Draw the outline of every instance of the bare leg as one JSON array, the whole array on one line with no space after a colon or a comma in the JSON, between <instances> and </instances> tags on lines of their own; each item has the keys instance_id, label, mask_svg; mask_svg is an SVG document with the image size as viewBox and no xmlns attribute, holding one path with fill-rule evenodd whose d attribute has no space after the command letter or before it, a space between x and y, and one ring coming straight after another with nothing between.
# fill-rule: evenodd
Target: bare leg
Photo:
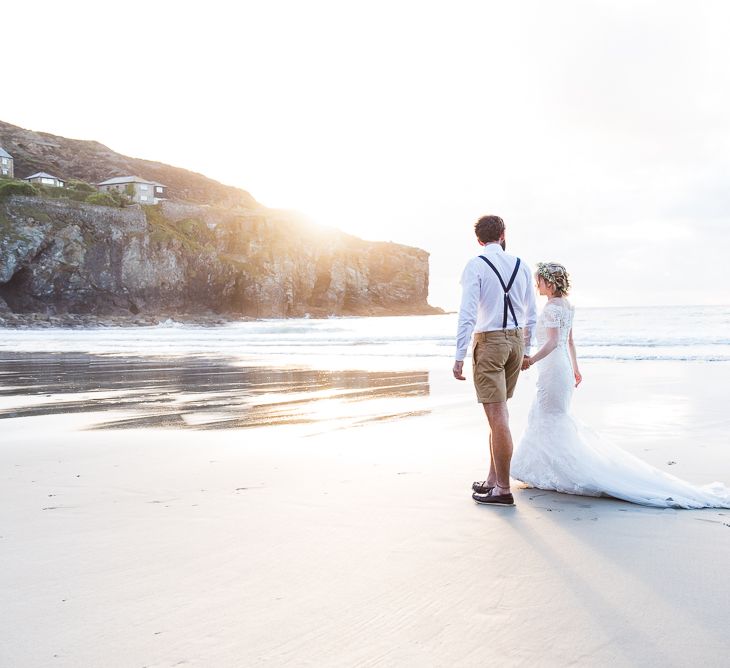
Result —
<instances>
[{"instance_id":1,"label":"bare leg","mask_svg":"<svg viewBox=\"0 0 730 668\"><path fill-rule=\"evenodd\" d=\"M490 438L493 467L496 475L495 488L495 494L510 494L510 466L513 448L513 443L509 425L509 416L506 402L484 403L483 405L490 427L491 433Z\"/></svg>"},{"instance_id":2,"label":"bare leg","mask_svg":"<svg viewBox=\"0 0 730 668\"><path fill-rule=\"evenodd\" d=\"M494 487L496 483L497 478L494 457L493 449L491 428L490 427L489 440L489 446L490 458L489 471L488 476L485 482L487 487Z\"/></svg>"}]
</instances>

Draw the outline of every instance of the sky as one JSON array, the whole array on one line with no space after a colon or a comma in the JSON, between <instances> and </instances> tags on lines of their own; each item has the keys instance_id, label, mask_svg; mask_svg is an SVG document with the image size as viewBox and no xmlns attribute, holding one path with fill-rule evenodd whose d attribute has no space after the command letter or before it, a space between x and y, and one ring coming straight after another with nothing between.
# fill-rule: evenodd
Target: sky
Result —
<instances>
[{"instance_id":1,"label":"sky","mask_svg":"<svg viewBox=\"0 0 730 668\"><path fill-rule=\"evenodd\" d=\"M243 0L239 2L129 1L119 6L70 0L63 3L35 0L32 14L19 2L3 8L0 27L3 49L14 63L0 90L0 119L33 130L98 141L123 154L184 167L246 190L266 206L297 210L315 222L366 238L414 245L430 252L430 303L449 309L458 308L462 266L479 251L472 225L482 214L499 214L506 222L508 250L532 265L538 261L561 261L571 274L575 304L598 306L730 303L725 266L730 250L730 4L723 1L630 0L399 1Z\"/></svg>"}]
</instances>

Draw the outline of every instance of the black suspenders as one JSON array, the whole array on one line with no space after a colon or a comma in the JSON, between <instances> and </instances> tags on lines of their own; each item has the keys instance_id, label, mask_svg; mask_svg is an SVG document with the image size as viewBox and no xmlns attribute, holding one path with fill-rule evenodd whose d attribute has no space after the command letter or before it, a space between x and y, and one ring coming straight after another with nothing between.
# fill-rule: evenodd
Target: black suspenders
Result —
<instances>
[{"instance_id":1,"label":"black suspenders","mask_svg":"<svg viewBox=\"0 0 730 668\"><path fill-rule=\"evenodd\" d=\"M520 259L518 258L513 272L506 286L499 272L492 262L491 262L484 256L478 256L492 269L497 276L504 291L504 308L502 328L506 330L508 318L508 309L511 314L514 321L515 327L519 327L513 306L509 294L509 292L515 280L520 264Z\"/></svg>"}]
</instances>

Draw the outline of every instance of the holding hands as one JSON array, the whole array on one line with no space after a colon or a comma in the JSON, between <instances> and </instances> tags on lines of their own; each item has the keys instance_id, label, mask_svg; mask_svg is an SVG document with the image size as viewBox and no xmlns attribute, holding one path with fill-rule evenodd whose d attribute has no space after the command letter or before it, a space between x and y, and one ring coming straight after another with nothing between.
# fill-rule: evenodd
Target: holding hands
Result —
<instances>
[{"instance_id":1,"label":"holding hands","mask_svg":"<svg viewBox=\"0 0 730 668\"><path fill-rule=\"evenodd\" d=\"M524 371L529 369L535 361L531 356L525 355L523 358L521 369ZM576 367L574 371L575 387L577 388L582 381L582 375Z\"/></svg>"}]
</instances>

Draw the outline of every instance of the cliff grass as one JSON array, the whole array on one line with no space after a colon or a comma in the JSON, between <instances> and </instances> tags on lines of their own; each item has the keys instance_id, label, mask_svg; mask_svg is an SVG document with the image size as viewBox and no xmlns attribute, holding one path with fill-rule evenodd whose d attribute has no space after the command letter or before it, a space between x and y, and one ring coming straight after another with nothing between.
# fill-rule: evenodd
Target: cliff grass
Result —
<instances>
[{"instance_id":1,"label":"cliff grass","mask_svg":"<svg viewBox=\"0 0 730 668\"><path fill-rule=\"evenodd\" d=\"M112 207L117 207L118 205L114 199L107 193L97 192L98 193L93 193L84 197L83 201L87 203L96 205Z\"/></svg>"},{"instance_id":2,"label":"cliff grass","mask_svg":"<svg viewBox=\"0 0 730 668\"><path fill-rule=\"evenodd\" d=\"M73 189L55 186L41 185L37 187L37 189L40 196L52 199L69 199L84 202L89 192L80 192Z\"/></svg>"},{"instance_id":3,"label":"cliff grass","mask_svg":"<svg viewBox=\"0 0 730 668\"><path fill-rule=\"evenodd\" d=\"M7 179L2 179L0 182L0 200L4 199L12 195L17 195L34 196L39 194L37 189L29 183L23 181Z\"/></svg>"},{"instance_id":4,"label":"cliff grass","mask_svg":"<svg viewBox=\"0 0 730 668\"><path fill-rule=\"evenodd\" d=\"M171 221L164 216L159 205L143 205L142 208L145 214L150 230L150 240L154 243L166 245L174 241L178 241L185 251L192 253L206 253L215 251L212 237L209 230L203 222L195 219L188 219L176 222Z\"/></svg>"},{"instance_id":5,"label":"cliff grass","mask_svg":"<svg viewBox=\"0 0 730 668\"><path fill-rule=\"evenodd\" d=\"M37 189L40 196L51 199L64 200L69 200L82 203L87 203L102 206L122 208L130 203L125 197L104 192L99 192L89 184L77 181L74 184L81 184L81 187L73 186L61 187L40 185Z\"/></svg>"},{"instance_id":6,"label":"cliff grass","mask_svg":"<svg viewBox=\"0 0 730 668\"><path fill-rule=\"evenodd\" d=\"M45 185L35 185L19 179L0 179L0 200L15 195L27 196L58 200L69 200L77 202L113 207L122 208L130 203L129 199L124 196L98 192L94 186L85 182L77 180L70 181L66 187L61 187Z\"/></svg>"}]
</instances>

